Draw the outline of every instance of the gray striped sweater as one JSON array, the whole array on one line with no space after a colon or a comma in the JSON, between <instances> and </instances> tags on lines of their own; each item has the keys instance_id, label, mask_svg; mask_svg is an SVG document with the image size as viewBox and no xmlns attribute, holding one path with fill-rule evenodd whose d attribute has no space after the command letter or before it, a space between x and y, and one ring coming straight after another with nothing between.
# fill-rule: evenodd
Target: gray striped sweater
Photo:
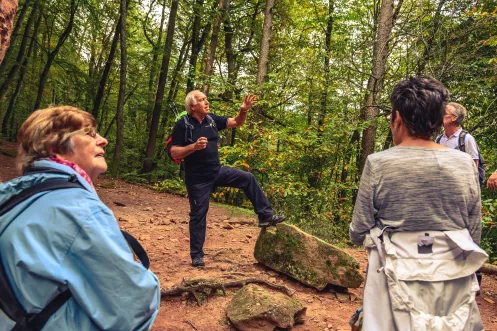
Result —
<instances>
[{"instance_id":1,"label":"gray striped sweater","mask_svg":"<svg viewBox=\"0 0 497 331\"><path fill-rule=\"evenodd\" d=\"M349 231L350 237L353 243L360 245L371 228L377 226L394 226L400 231L449 230L468 229L474 241L479 245L481 233L481 194L478 181L478 174L474 162L468 154L452 149L441 149L397 146L368 156L364 169Z\"/></svg>"}]
</instances>

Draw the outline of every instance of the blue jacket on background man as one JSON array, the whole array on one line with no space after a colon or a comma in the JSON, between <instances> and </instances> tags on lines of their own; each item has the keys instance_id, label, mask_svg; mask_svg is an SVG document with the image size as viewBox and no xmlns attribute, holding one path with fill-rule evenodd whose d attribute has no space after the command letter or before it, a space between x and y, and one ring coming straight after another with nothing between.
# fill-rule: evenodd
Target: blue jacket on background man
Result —
<instances>
[{"instance_id":1,"label":"blue jacket on background man","mask_svg":"<svg viewBox=\"0 0 497 331\"><path fill-rule=\"evenodd\" d=\"M122 234L111 210L103 204L92 187L70 167L44 160L34 162L34 166L54 168L75 175L87 189L70 188L39 193L19 204L0 218L0 256L10 284L17 298L27 313L38 313L62 291L69 289L73 295L46 323L44 330L150 330L157 315L160 303L160 286L157 277L135 260ZM0 185L0 205L25 189L48 179L65 175L37 173L20 177ZM10 330L14 324L0 309L0 330Z\"/></svg>"}]
</instances>

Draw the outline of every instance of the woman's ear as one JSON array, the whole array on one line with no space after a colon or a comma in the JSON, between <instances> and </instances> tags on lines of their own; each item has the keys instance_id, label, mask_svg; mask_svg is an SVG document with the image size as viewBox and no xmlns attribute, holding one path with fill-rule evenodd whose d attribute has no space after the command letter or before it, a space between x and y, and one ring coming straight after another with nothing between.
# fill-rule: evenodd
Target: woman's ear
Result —
<instances>
[{"instance_id":1,"label":"woman's ear","mask_svg":"<svg viewBox=\"0 0 497 331\"><path fill-rule=\"evenodd\" d=\"M395 110L395 118L393 120L392 125L392 129L397 130L399 129L403 122L403 121L398 110Z\"/></svg>"}]
</instances>

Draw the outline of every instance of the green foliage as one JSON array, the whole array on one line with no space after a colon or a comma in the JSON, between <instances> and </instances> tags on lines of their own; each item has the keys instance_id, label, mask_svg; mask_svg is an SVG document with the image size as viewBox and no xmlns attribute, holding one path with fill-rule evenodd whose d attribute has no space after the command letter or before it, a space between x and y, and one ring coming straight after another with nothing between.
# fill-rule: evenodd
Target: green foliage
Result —
<instances>
[{"instance_id":1,"label":"green foliage","mask_svg":"<svg viewBox=\"0 0 497 331\"><path fill-rule=\"evenodd\" d=\"M155 189L160 192L164 192L186 196L187 194L184 183L179 179L165 179L154 184L154 189Z\"/></svg>"},{"instance_id":2,"label":"green foliage","mask_svg":"<svg viewBox=\"0 0 497 331\"><path fill-rule=\"evenodd\" d=\"M497 198L496 193L484 190L484 195L490 197L482 199L482 223L483 227L482 231L481 246L489 255L490 263L497 263L497 217L496 219L497 211Z\"/></svg>"}]
</instances>

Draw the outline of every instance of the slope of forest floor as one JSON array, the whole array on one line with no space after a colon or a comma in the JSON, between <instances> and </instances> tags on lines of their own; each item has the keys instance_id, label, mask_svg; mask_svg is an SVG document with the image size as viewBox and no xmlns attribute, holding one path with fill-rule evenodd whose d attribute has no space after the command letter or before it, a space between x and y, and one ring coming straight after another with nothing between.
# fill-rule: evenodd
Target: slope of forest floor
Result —
<instances>
[{"instance_id":1,"label":"slope of forest floor","mask_svg":"<svg viewBox=\"0 0 497 331\"><path fill-rule=\"evenodd\" d=\"M189 204L186 198L157 192L147 186L130 184L122 181L103 177L95 183L99 195L103 202L112 209L120 227L138 238L147 251L151 261L151 270L159 277L162 289L177 285L185 278L208 278L230 274L242 275L247 278L259 278L297 290L293 296L307 306L307 316L305 324L295 326L292 330L349 330L347 321L351 315L362 303L362 289L350 290L351 294L336 293L331 288L321 292L305 286L283 275L273 271L257 263L253 256L253 249L259 232L254 215L242 213L232 208L218 205L211 205L207 219L208 225L205 247L205 258L206 266L203 270L190 267L188 223ZM199 306L184 296L162 298L159 314L152 330L234 330L226 320L226 308L237 289L228 289L225 296L218 294L211 296ZM482 294L477 300L486 330L497 330L497 276L484 275ZM15 144L0 141L0 183L15 177L14 160ZM353 249L345 249L358 260L362 271L366 270L367 256L363 250Z\"/></svg>"}]
</instances>

